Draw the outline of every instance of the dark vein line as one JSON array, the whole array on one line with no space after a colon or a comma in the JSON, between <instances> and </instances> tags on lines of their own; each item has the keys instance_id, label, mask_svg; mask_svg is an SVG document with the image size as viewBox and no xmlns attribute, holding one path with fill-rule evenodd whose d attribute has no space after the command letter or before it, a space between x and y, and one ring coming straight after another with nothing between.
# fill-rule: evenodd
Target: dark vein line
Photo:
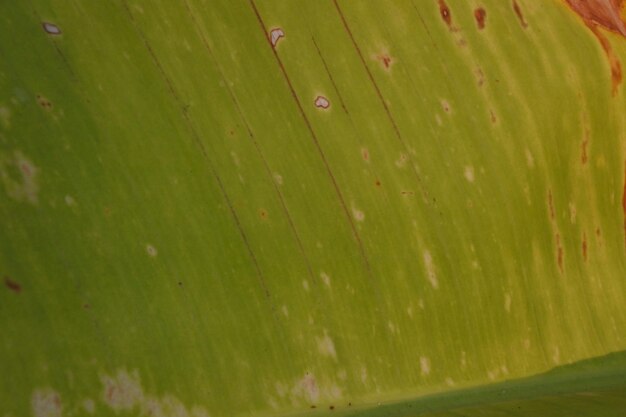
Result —
<instances>
[{"instance_id":1,"label":"dark vein line","mask_svg":"<svg viewBox=\"0 0 626 417\"><path fill-rule=\"evenodd\" d=\"M332 0L339 15L343 25L358 55L360 60L377 95L393 128L395 134L408 158L412 159L408 150L408 147L390 110L380 89L373 75L351 30L337 0ZM411 163L412 171L420 187L425 204L430 204L428 193L424 188L421 178L413 162Z\"/></svg>"},{"instance_id":2,"label":"dark vein line","mask_svg":"<svg viewBox=\"0 0 626 417\"><path fill-rule=\"evenodd\" d=\"M286 203L282 192L273 177L271 168L263 152L247 119L244 114L240 104L225 76L224 72L197 21L189 4L189 0L184 0L184 3L193 24L209 56L214 63L226 88L235 108L247 131L248 135L256 150L264 166L266 172L277 194L280 204L295 238L298 248L304 260L308 274L313 282L317 282L318 279L313 271L310 260L306 253L300 236Z\"/></svg>"},{"instance_id":3,"label":"dark vein line","mask_svg":"<svg viewBox=\"0 0 626 417\"><path fill-rule=\"evenodd\" d=\"M311 38L317 52L323 64L325 70L340 101L341 106L346 114L349 115L349 111L348 111L344 101L336 83L335 82L326 61L323 56L314 36L312 34Z\"/></svg>"},{"instance_id":4,"label":"dark vein line","mask_svg":"<svg viewBox=\"0 0 626 417\"><path fill-rule=\"evenodd\" d=\"M69 62L67 58L60 48L57 40L52 39L52 36L58 36L56 35L49 35L44 31L42 32L47 36L48 40L53 46L56 52L57 53L67 69L68 70L73 81L77 81L76 74ZM43 21L42 17L34 6L31 1L31 7L39 23L40 28Z\"/></svg>"},{"instance_id":5,"label":"dark vein line","mask_svg":"<svg viewBox=\"0 0 626 417\"><path fill-rule=\"evenodd\" d=\"M257 277L267 299L271 301L271 295L266 284L265 279L257 259L253 251L247 236L243 228L225 188L221 178L215 169L206 149L188 113L187 107L184 103L175 89L170 78L169 78L142 30L138 26L129 8L126 0L122 0L122 4L125 9L139 36L143 42L152 60L166 84L169 91L180 108L184 120L188 128L192 135L193 139L207 163L208 168L216 181L229 209L241 237L257 272ZM275 308L270 301L271 310L275 313Z\"/></svg>"},{"instance_id":6,"label":"dark vein line","mask_svg":"<svg viewBox=\"0 0 626 417\"><path fill-rule=\"evenodd\" d=\"M282 61L278 55L275 48L272 46L267 34L267 29L254 1L255 0L248 0L255 14L261 28L263 35L271 49L292 96L310 134L316 148L321 158L325 168L331 180L337 196L351 228L356 241L368 274L373 277L371 267L362 241L351 216L342 193L317 137L297 95Z\"/></svg>"}]
</instances>

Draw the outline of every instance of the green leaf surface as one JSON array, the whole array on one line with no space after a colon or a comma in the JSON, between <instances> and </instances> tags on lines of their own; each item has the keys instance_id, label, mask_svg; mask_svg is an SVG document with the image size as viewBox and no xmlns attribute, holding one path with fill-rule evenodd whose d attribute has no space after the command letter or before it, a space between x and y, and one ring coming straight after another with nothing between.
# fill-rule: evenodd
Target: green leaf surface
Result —
<instances>
[{"instance_id":1,"label":"green leaf surface","mask_svg":"<svg viewBox=\"0 0 626 417\"><path fill-rule=\"evenodd\" d=\"M560 0L451 0L447 1L285 0L32 0L0 2L0 279L0 417L146 416L170 417L311 415L336 414L374 416L622 415L626 390L626 264L624 191L626 106L622 85L613 94L610 62L626 57L626 41L618 34L588 26ZM484 9L484 28L476 20L476 9Z\"/></svg>"}]
</instances>

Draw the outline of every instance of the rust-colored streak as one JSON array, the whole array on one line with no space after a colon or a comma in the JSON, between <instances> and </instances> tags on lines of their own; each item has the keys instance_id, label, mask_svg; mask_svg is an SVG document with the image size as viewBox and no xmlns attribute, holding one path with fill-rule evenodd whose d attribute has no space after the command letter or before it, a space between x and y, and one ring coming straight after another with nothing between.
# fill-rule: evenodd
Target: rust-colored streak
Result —
<instances>
[{"instance_id":1,"label":"rust-colored streak","mask_svg":"<svg viewBox=\"0 0 626 417\"><path fill-rule=\"evenodd\" d=\"M583 233L582 244L582 251L583 259L586 263L587 259L587 242L586 233Z\"/></svg>"},{"instance_id":2,"label":"rust-colored streak","mask_svg":"<svg viewBox=\"0 0 626 417\"><path fill-rule=\"evenodd\" d=\"M451 27L452 23L452 18L450 10L448 6L445 2L445 0L438 0L440 14L443 20L444 20L448 27Z\"/></svg>"},{"instance_id":3,"label":"rust-colored streak","mask_svg":"<svg viewBox=\"0 0 626 417\"><path fill-rule=\"evenodd\" d=\"M6 287L10 290L17 293L20 293L22 289L21 285L10 278L8 277L4 277L4 282Z\"/></svg>"},{"instance_id":4,"label":"rust-colored streak","mask_svg":"<svg viewBox=\"0 0 626 417\"><path fill-rule=\"evenodd\" d=\"M555 212L554 207L552 194L550 189L548 192L548 204L550 219L553 220L554 220L555 216Z\"/></svg>"},{"instance_id":5,"label":"rust-colored streak","mask_svg":"<svg viewBox=\"0 0 626 417\"><path fill-rule=\"evenodd\" d=\"M626 37L626 25L621 16L621 11L624 6L624 0L566 0L566 4L570 7L570 9L580 16L585 24L599 41L609 62L611 72L612 88L613 95L615 95L622 80L622 72L621 63L614 53L609 41L599 29L602 28L612 32Z\"/></svg>"},{"instance_id":6,"label":"rust-colored streak","mask_svg":"<svg viewBox=\"0 0 626 417\"><path fill-rule=\"evenodd\" d=\"M588 160L587 147L589 140L588 132L587 132L583 141L582 140L581 153L581 160L582 166L586 164Z\"/></svg>"},{"instance_id":7,"label":"rust-colored streak","mask_svg":"<svg viewBox=\"0 0 626 417\"><path fill-rule=\"evenodd\" d=\"M606 37L599 31L597 26L589 26L592 31L601 44L609 62L611 74L612 88L612 92L614 96L616 94L623 77L622 76L622 72L621 63L613 51L610 43Z\"/></svg>"},{"instance_id":8,"label":"rust-colored streak","mask_svg":"<svg viewBox=\"0 0 626 417\"><path fill-rule=\"evenodd\" d=\"M523 28L527 28L528 24L525 19L522 12L520 7L516 0L513 0L512 7L513 5L513 9L519 20L521 25Z\"/></svg>"},{"instance_id":9,"label":"rust-colored streak","mask_svg":"<svg viewBox=\"0 0 626 417\"><path fill-rule=\"evenodd\" d=\"M474 10L474 15L477 25L478 29L481 30L485 28L486 13L485 9L481 7L478 8Z\"/></svg>"},{"instance_id":10,"label":"rust-colored streak","mask_svg":"<svg viewBox=\"0 0 626 417\"><path fill-rule=\"evenodd\" d=\"M378 58L381 62L385 68L385 69L389 69L391 65L392 61L391 57L383 54L384 55L379 55Z\"/></svg>"},{"instance_id":11,"label":"rust-colored streak","mask_svg":"<svg viewBox=\"0 0 626 417\"><path fill-rule=\"evenodd\" d=\"M624 22L621 17L621 11L624 4L624 0L565 0L571 9L579 15L587 24L591 24L595 26L600 26L626 37L626 27Z\"/></svg>"},{"instance_id":12,"label":"rust-colored streak","mask_svg":"<svg viewBox=\"0 0 626 417\"><path fill-rule=\"evenodd\" d=\"M561 234L557 233L556 236L557 257L557 262L560 273L563 273L563 258L564 256L563 251L563 247L561 246L560 235Z\"/></svg>"}]
</instances>

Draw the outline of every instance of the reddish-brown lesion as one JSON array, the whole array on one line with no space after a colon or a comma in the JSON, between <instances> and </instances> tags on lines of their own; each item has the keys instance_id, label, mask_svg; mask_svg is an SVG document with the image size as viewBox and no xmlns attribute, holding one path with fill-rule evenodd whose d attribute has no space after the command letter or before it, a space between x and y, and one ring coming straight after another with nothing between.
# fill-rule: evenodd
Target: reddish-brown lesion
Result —
<instances>
[{"instance_id":1,"label":"reddish-brown lesion","mask_svg":"<svg viewBox=\"0 0 626 417\"><path fill-rule=\"evenodd\" d=\"M378 59L383 65L385 69L389 69L390 68L392 63L392 59L389 55L385 54L378 55Z\"/></svg>"},{"instance_id":2,"label":"reddish-brown lesion","mask_svg":"<svg viewBox=\"0 0 626 417\"><path fill-rule=\"evenodd\" d=\"M589 141L589 132L585 130L585 135L581 145L581 161L582 165L585 165L588 161L588 154L587 149Z\"/></svg>"},{"instance_id":3,"label":"reddish-brown lesion","mask_svg":"<svg viewBox=\"0 0 626 417\"><path fill-rule=\"evenodd\" d=\"M609 61L611 71L612 87L613 96L615 95L622 80L622 72L621 63L613 51L610 43L607 37L602 33L600 29L604 29L622 36L626 38L626 24L622 17L622 10L624 7L624 0L564 0L570 9L580 16L585 24L599 41Z\"/></svg>"},{"instance_id":4,"label":"reddish-brown lesion","mask_svg":"<svg viewBox=\"0 0 626 417\"><path fill-rule=\"evenodd\" d=\"M438 0L440 15L447 25L447 26L451 28L452 22L452 18L450 10L447 4L446 4L445 0Z\"/></svg>"},{"instance_id":5,"label":"reddish-brown lesion","mask_svg":"<svg viewBox=\"0 0 626 417\"><path fill-rule=\"evenodd\" d=\"M486 13L485 9L481 7L474 9L474 16L479 30L480 30L484 29L485 25Z\"/></svg>"},{"instance_id":6,"label":"reddish-brown lesion","mask_svg":"<svg viewBox=\"0 0 626 417\"><path fill-rule=\"evenodd\" d=\"M4 280L5 286L10 290L17 293L21 292L22 287L19 283L13 280L9 277L5 275Z\"/></svg>"},{"instance_id":7,"label":"reddish-brown lesion","mask_svg":"<svg viewBox=\"0 0 626 417\"><path fill-rule=\"evenodd\" d=\"M519 20L521 25L523 28L527 28L528 24L525 19L522 11L519 5L516 0L513 0L512 4L513 8L513 9Z\"/></svg>"},{"instance_id":8,"label":"reddish-brown lesion","mask_svg":"<svg viewBox=\"0 0 626 417\"><path fill-rule=\"evenodd\" d=\"M563 248L561 244L561 238L559 233L557 233L556 236L557 263L559 270L560 274L564 272L564 268L563 263L564 253Z\"/></svg>"}]
</instances>

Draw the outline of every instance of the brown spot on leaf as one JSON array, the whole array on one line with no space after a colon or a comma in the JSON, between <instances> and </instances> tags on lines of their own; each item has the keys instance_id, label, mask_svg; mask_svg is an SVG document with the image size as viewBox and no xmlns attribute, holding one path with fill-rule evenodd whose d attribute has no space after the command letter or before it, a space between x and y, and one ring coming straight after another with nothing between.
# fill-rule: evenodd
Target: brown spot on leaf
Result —
<instances>
[{"instance_id":1,"label":"brown spot on leaf","mask_svg":"<svg viewBox=\"0 0 626 417\"><path fill-rule=\"evenodd\" d=\"M362 148L361 151L361 153L363 160L368 162L370 158L369 150L366 148Z\"/></svg>"},{"instance_id":2,"label":"brown spot on leaf","mask_svg":"<svg viewBox=\"0 0 626 417\"><path fill-rule=\"evenodd\" d=\"M389 69L391 67L392 63L392 59L389 55L385 54L378 55L378 59L383 65L385 69Z\"/></svg>"},{"instance_id":3,"label":"brown spot on leaf","mask_svg":"<svg viewBox=\"0 0 626 417\"><path fill-rule=\"evenodd\" d=\"M478 86L482 87L485 81L484 73L483 72L481 68L477 68L475 72Z\"/></svg>"},{"instance_id":4,"label":"brown spot on leaf","mask_svg":"<svg viewBox=\"0 0 626 417\"><path fill-rule=\"evenodd\" d=\"M477 25L478 29L481 30L485 28L486 13L485 9L481 7L474 9L474 15Z\"/></svg>"},{"instance_id":5,"label":"brown spot on leaf","mask_svg":"<svg viewBox=\"0 0 626 417\"><path fill-rule=\"evenodd\" d=\"M587 240L586 233L583 233L582 242L582 251L583 259L586 263L587 259Z\"/></svg>"},{"instance_id":6,"label":"brown spot on leaf","mask_svg":"<svg viewBox=\"0 0 626 417\"><path fill-rule=\"evenodd\" d=\"M22 289L21 285L7 276L5 276L4 279L5 286L10 290L16 293L20 293Z\"/></svg>"},{"instance_id":7,"label":"brown spot on leaf","mask_svg":"<svg viewBox=\"0 0 626 417\"><path fill-rule=\"evenodd\" d=\"M379 187L381 186L381 182L380 180L376 180L375 183L376 186Z\"/></svg>"},{"instance_id":8,"label":"brown spot on leaf","mask_svg":"<svg viewBox=\"0 0 626 417\"><path fill-rule=\"evenodd\" d=\"M47 110L51 110L52 108L52 104L48 99L41 95L37 95L36 98L39 105L43 108Z\"/></svg>"},{"instance_id":9,"label":"brown spot on leaf","mask_svg":"<svg viewBox=\"0 0 626 417\"><path fill-rule=\"evenodd\" d=\"M490 111L490 119L492 124L494 124L498 121L497 120L495 113L491 110Z\"/></svg>"},{"instance_id":10,"label":"brown spot on leaf","mask_svg":"<svg viewBox=\"0 0 626 417\"><path fill-rule=\"evenodd\" d=\"M259 211L259 215L261 219L266 220L268 217L268 212L264 209L260 209Z\"/></svg>"},{"instance_id":11,"label":"brown spot on leaf","mask_svg":"<svg viewBox=\"0 0 626 417\"><path fill-rule=\"evenodd\" d=\"M513 0L512 4L513 8L513 9L519 20L521 25L524 29L528 27L528 25L524 17L520 7L516 0Z\"/></svg>"},{"instance_id":12,"label":"brown spot on leaf","mask_svg":"<svg viewBox=\"0 0 626 417\"><path fill-rule=\"evenodd\" d=\"M581 146L581 161L582 165L586 164L588 160L587 150L587 146L589 141L589 135L588 131L586 131Z\"/></svg>"},{"instance_id":13,"label":"brown spot on leaf","mask_svg":"<svg viewBox=\"0 0 626 417\"><path fill-rule=\"evenodd\" d=\"M621 14L624 4L624 0L566 0L566 2L573 11L580 16L585 24L593 33L600 43L609 61L611 71L612 87L612 92L614 96L622 80L622 72L621 63L613 51L609 41L600 31L599 28L603 28L626 37L626 26L622 18Z\"/></svg>"},{"instance_id":14,"label":"brown spot on leaf","mask_svg":"<svg viewBox=\"0 0 626 417\"><path fill-rule=\"evenodd\" d=\"M330 405L329 408L330 410L334 410L335 407L332 405Z\"/></svg>"},{"instance_id":15,"label":"brown spot on leaf","mask_svg":"<svg viewBox=\"0 0 626 417\"><path fill-rule=\"evenodd\" d=\"M448 6L445 1L446 0L438 0L440 14L442 18L449 28L451 28L452 22L452 18L450 10Z\"/></svg>"}]
</instances>

